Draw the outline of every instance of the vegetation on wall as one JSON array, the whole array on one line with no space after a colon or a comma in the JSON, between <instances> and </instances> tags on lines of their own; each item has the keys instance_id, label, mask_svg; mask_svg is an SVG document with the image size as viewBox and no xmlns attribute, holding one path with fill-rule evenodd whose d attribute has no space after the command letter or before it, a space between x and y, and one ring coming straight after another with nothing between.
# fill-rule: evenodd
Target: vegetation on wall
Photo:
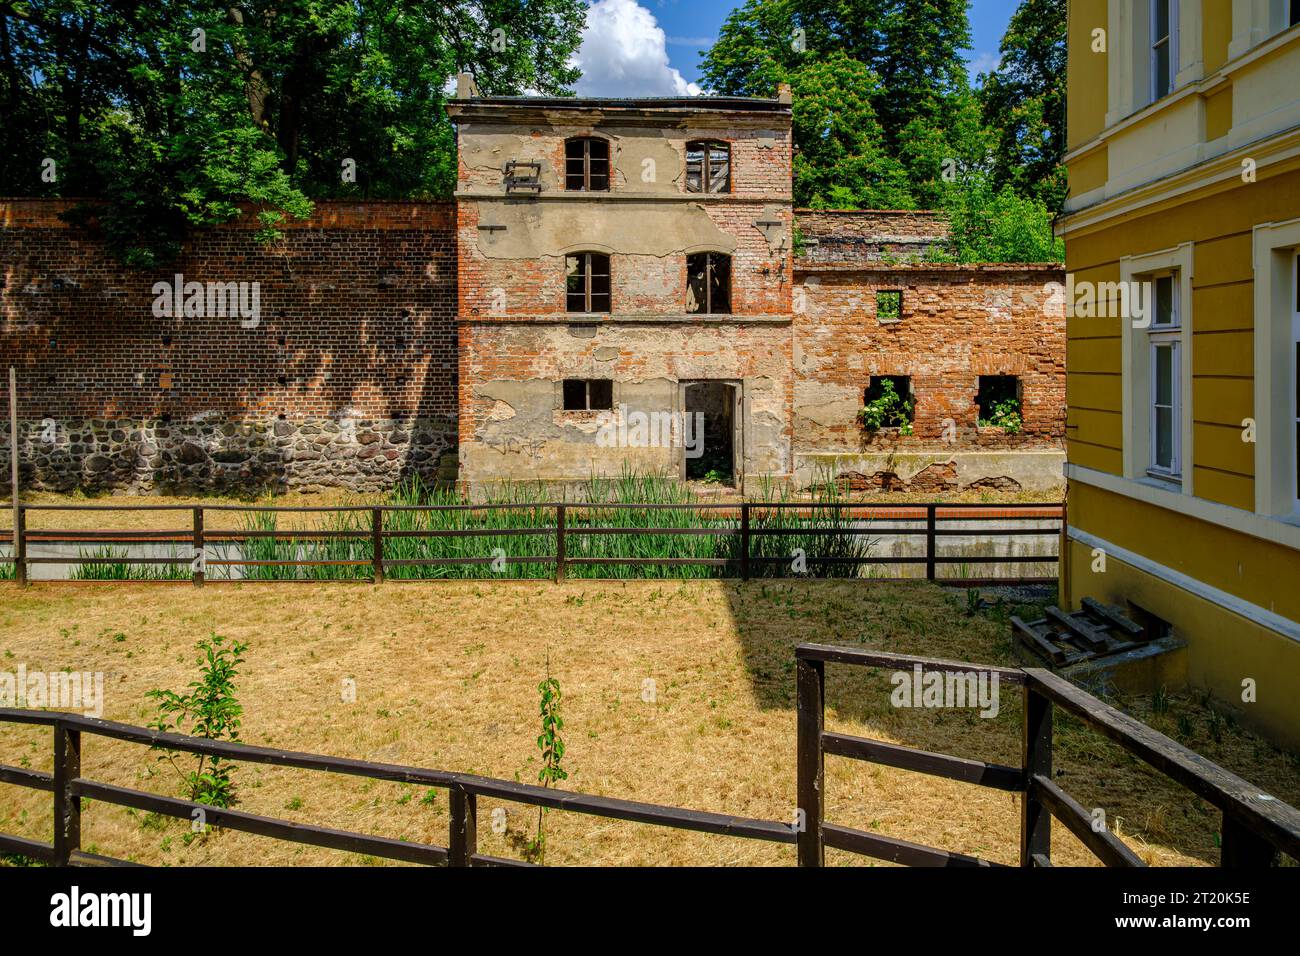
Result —
<instances>
[{"instance_id":1,"label":"vegetation on wall","mask_svg":"<svg viewBox=\"0 0 1300 956\"><path fill-rule=\"evenodd\" d=\"M858 419L868 431L874 431L884 428L898 428L901 435L911 435L915 400L909 395L900 394L892 378L886 377L879 380L877 394L870 396L858 414Z\"/></svg>"}]
</instances>

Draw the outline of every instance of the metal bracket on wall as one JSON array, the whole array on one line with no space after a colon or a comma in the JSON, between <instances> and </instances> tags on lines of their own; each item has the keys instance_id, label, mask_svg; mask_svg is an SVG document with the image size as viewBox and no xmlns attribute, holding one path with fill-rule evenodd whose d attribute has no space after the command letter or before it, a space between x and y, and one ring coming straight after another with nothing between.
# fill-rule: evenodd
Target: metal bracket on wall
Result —
<instances>
[{"instance_id":1,"label":"metal bracket on wall","mask_svg":"<svg viewBox=\"0 0 1300 956\"><path fill-rule=\"evenodd\" d=\"M506 163L504 171L506 189L507 193L521 192L530 192L538 195L541 190L540 176L541 164L535 161L527 162L513 160Z\"/></svg>"}]
</instances>

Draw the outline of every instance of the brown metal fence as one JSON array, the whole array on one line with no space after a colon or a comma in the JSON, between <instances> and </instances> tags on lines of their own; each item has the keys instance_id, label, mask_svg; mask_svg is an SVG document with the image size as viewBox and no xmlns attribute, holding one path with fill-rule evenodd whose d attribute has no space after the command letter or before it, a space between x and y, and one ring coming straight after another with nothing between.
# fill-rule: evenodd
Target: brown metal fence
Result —
<instances>
[{"instance_id":1,"label":"brown metal fence","mask_svg":"<svg viewBox=\"0 0 1300 956\"><path fill-rule=\"evenodd\" d=\"M1026 575L945 577L938 569L948 566L1035 565L1056 564L1065 513L1061 505L989 503L881 505L853 504L817 505L796 502L720 504L617 504L546 502L510 504L315 506L20 504L15 532L0 532L0 541L12 543L11 554L0 558L0 564L13 564L16 582L29 584L35 565L121 565L192 566L187 580L198 586L220 580L208 577L206 568L295 567L369 567L369 582L385 581L387 569L418 566L489 565L499 558L476 556L406 559L386 557L386 544L400 538L551 537L555 553L505 556L505 564L552 565L554 580L564 581L569 568L586 565L667 567L678 566L715 567L728 577L775 576L771 571L791 562L789 558L754 553L758 539L838 533L872 536L899 536L924 542L920 555L806 555L809 566L911 566L924 568L924 578L957 585L1056 583L1055 575ZM569 535L588 537L647 534L679 536L710 535L734 540L734 553L727 557L617 557L574 554L568 546ZM284 560L209 557L211 547L260 539L302 542L350 539L369 543L371 555L366 559L320 560L302 557ZM61 512L148 512L189 514L189 527L153 530L28 529L29 514ZM511 510L550 511L553 523L538 527L491 528L397 529L386 526L388 516L404 512L486 512ZM209 530L206 516L214 513L263 514L367 514L368 529ZM164 557L115 556L31 557L29 544L125 544L166 543L190 548L190 554ZM606 526L599 523L602 512L624 514L666 510L710 515L729 523L703 527ZM1054 544L1034 554L956 555L943 553L940 541L960 537L995 542L1021 538L1046 538ZM755 527L754 518L783 514L811 520L831 514L844 523L838 526ZM997 528L953 528L953 521L998 520ZM1053 521L1050 527L1026 527L1024 521ZM319 577L274 579L322 581ZM903 526L899 521L925 522L917 526Z\"/></svg>"}]
</instances>

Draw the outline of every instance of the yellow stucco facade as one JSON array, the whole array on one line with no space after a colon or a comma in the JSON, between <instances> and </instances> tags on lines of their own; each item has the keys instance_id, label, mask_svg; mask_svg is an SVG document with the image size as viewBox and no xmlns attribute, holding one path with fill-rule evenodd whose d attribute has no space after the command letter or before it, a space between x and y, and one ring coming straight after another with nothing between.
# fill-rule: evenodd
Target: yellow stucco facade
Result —
<instances>
[{"instance_id":1,"label":"yellow stucco facade","mask_svg":"<svg viewBox=\"0 0 1300 956\"><path fill-rule=\"evenodd\" d=\"M1279 742L1300 750L1300 426L1296 420L1300 391L1300 30L1287 3L1244 0L1069 0L1068 163L1071 191L1057 229L1065 239L1067 276L1068 538L1061 569L1062 603L1074 606L1086 595L1156 615L1186 642L1185 664L1173 670Z\"/></svg>"}]
</instances>

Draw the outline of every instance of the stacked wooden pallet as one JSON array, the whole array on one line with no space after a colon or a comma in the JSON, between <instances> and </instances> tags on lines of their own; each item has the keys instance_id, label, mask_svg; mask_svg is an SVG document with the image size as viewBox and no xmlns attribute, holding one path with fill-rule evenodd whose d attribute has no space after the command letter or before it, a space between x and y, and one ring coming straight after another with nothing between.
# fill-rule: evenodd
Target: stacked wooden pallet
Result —
<instances>
[{"instance_id":1,"label":"stacked wooden pallet","mask_svg":"<svg viewBox=\"0 0 1300 956\"><path fill-rule=\"evenodd\" d=\"M1090 598L1083 598L1081 610L1066 612L1055 606L1048 606L1042 619L1026 622L1016 616L1011 618L1013 632L1020 642L1053 666L1064 666L1133 649L1147 642L1150 638L1143 626L1132 620L1117 609Z\"/></svg>"}]
</instances>

